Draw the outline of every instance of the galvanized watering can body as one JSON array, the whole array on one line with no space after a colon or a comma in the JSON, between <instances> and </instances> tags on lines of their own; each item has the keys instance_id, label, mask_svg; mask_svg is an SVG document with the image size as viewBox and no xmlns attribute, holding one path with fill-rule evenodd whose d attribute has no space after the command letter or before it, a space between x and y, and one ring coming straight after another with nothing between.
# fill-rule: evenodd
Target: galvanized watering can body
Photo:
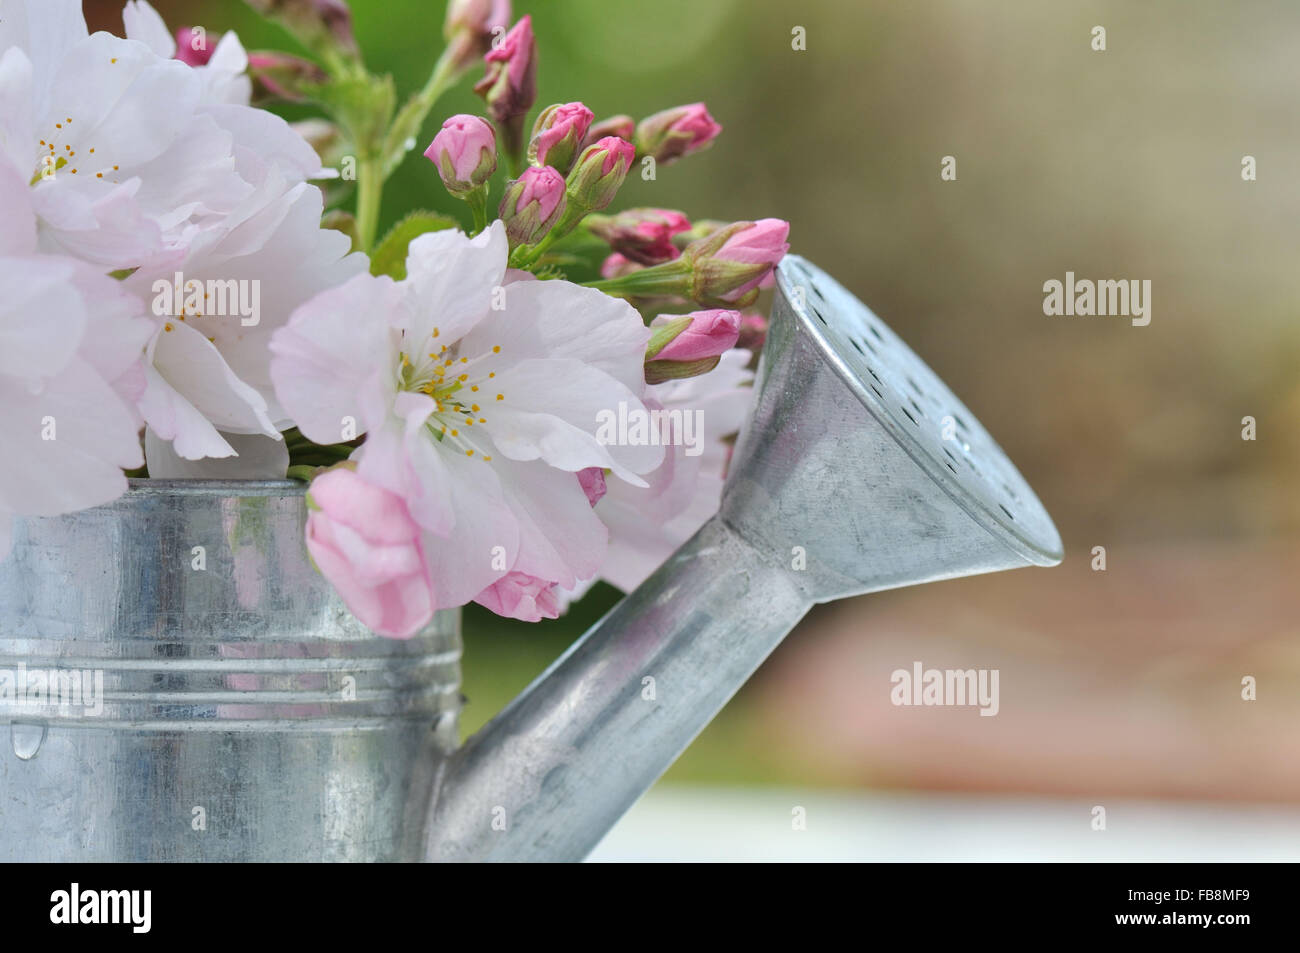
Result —
<instances>
[{"instance_id":1,"label":"galvanized watering can body","mask_svg":"<svg viewBox=\"0 0 1300 953\"><path fill-rule=\"evenodd\" d=\"M0 566L0 726L12 740L0 755L0 860L580 860L682 751L816 602L939 579L1060 561L1062 545L1052 521L1024 480L966 407L870 310L813 265L790 255L777 271L777 293L751 414L735 446L719 513L462 748L457 748L459 615L444 612L423 635L404 643L375 638L356 623L306 558L302 488L291 484L149 485L94 511L18 523L12 556ZM5 703L4 672L54 670L60 692L73 670L102 674L102 711L49 705L50 693Z\"/></svg>"},{"instance_id":2,"label":"galvanized watering can body","mask_svg":"<svg viewBox=\"0 0 1300 953\"><path fill-rule=\"evenodd\" d=\"M0 861L419 860L422 826L439 767L457 742L460 640L458 611L442 612L424 633L407 643L377 638L354 619L307 558L303 540L305 509L302 484L141 482L119 501L76 514L20 522L11 556L0 568L0 729L8 740L0 757Z\"/></svg>"}]
</instances>

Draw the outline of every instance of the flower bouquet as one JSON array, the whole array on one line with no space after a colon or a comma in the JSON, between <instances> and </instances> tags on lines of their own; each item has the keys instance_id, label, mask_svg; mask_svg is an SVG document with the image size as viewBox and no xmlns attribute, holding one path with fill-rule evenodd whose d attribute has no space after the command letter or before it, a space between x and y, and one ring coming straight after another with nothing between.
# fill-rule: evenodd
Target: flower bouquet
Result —
<instances>
[{"instance_id":1,"label":"flower bouquet","mask_svg":"<svg viewBox=\"0 0 1300 953\"><path fill-rule=\"evenodd\" d=\"M129 0L123 12L124 37L87 31L77 0L6 0L0 26L0 382L9 459L0 476L0 556L9 550L12 517L58 515L111 502L133 478L251 480L293 478L310 482L305 546L357 619L380 635L409 639L440 610L476 602L504 616L531 621L555 617L598 578L631 590L717 510L731 439L745 415L765 320L749 310L789 246L784 221L715 222L660 208L618 209L620 186L708 148L721 129L701 102L646 116L598 118L580 101L538 109L538 56L530 17L512 23L508 0L452 0L444 24L445 48L424 85L399 108L392 81L364 62L343 0L249 0L292 33L311 55L245 51L236 35L168 27L146 0ZM423 152L427 171L465 204L464 223L414 208L381 237L378 213L386 179L415 151L443 93L471 77L484 114L448 116ZM278 100L313 104L320 116L292 125L261 105Z\"/></svg>"}]
</instances>

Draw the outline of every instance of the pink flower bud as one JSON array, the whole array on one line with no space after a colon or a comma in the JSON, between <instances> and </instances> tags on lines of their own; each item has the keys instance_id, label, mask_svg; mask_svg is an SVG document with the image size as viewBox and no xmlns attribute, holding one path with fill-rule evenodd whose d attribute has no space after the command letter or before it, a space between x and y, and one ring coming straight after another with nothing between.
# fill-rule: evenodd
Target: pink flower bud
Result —
<instances>
[{"instance_id":1,"label":"pink flower bud","mask_svg":"<svg viewBox=\"0 0 1300 953\"><path fill-rule=\"evenodd\" d=\"M279 20L310 49L315 50L325 44L352 57L357 51L350 10L345 0L248 0L249 5L265 15Z\"/></svg>"},{"instance_id":2,"label":"pink flower bud","mask_svg":"<svg viewBox=\"0 0 1300 953\"><path fill-rule=\"evenodd\" d=\"M445 121L424 154L437 167L445 187L454 195L462 195L484 185L490 178L497 166L496 137L492 126L480 117L460 113Z\"/></svg>"},{"instance_id":3,"label":"pink flower bud","mask_svg":"<svg viewBox=\"0 0 1300 953\"><path fill-rule=\"evenodd\" d=\"M601 278L615 278L641 269L642 267L620 254L615 253L608 256L602 263L600 270Z\"/></svg>"},{"instance_id":4,"label":"pink flower bud","mask_svg":"<svg viewBox=\"0 0 1300 953\"><path fill-rule=\"evenodd\" d=\"M550 166L530 166L515 180L508 185L500 206L499 214L505 225L511 248L526 244L534 244L547 234L564 212L566 187L564 177Z\"/></svg>"},{"instance_id":5,"label":"pink flower bud","mask_svg":"<svg viewBox=\"0 0 1300 953\"><path fill-rule=\"evenodd\" d=\"M448 6L443 31L453 69L457 74L469 68L474 61L488 52L494 36L504 32L511 19L511 0L451 0Z\"/></svg>"},{"instance_id":6,"label":"pink flower bud","mask_svg":"<svg viewBox=\"0 0 1300 953\"><path fill-rule=\"evenodd\" d=\"M544 618L555 619L559 614L559 604L555 594L555 584L525 573L512 571L475 597L474 601L500 616L517 619L528 622L537 622Z\"/></svg>"},{"instance_id":7,"label":"pink flower bud","mask_svg":"<svg viewBox=\"0 0 1300 953\"><path fill-rule=\"evenodd\" d=\"M768 328L768 320L760 314L749 313L742 316L739 336L737 346L751 351L756 354L763 348Z\"/></svg>"},{"instance_id":8,"label":"pink flower bud","mask_svg":"<svg viewBox=\"0 0 1300 953\"><path fill-rule=\"evenodd\" d=\"M203 48L195 49L194 42L196 35L191 27L181 27L176 30L175 37L177 48L174 58L187 65L196 67L206 65L213 54L217 38L211 41L203 34Z\"/></svg>"},{"instance_id":9,"label":"pink flower bud","mask_svg":"<svg viewBox=\"0 0 1300 953\"><path fill-rule=\"evenodd\" d=\"M616 137L605 137L584 150L568 179L569 198L587 211L598 211L606 207L614 198L627 175L635 156L635 148L630 142Z\"/></svg>"},{"instance_id":10,"label":"pink flower bud","mask_svg":"<svg viewBox=\"0 0 1300 953\"><path fill-rule=\"evenodd\" d=\"M248 53L248 72L259 87L256 99L272 98L295 102L300 102L314 95L317 87L323 86L328 80L328 74L319 66L310 60L277 51L260 51Z\"/></svg>"},{"instance_id":11,"label":"pink flower bud","mask_svg":"<svg viewBox=\"0 0 1300 953\"><path fill-rule=\"evenodd\" d=\"M444 38L450 41L457 33L467 30L490 38L495 27L499 26L503 28L509 23L511 8L509 0L449 0L444 25Z\"/></svg>"},{"instance_id":12,"label":"pink flower bud","mask_svg":"<svg viewBox=\"0 0 1300 953\"><path fill-rule=\"evenodd\" d=\"M713 120L702 102L665 110L646 118L637 126L635 140L639 154L654 156L657 163L668 164L681 157L708 147L720 132L722 127Z\"/></svg>"},{"instance_id":13,"label":"pink flower bud","mask_svg":"<svg viewBox=\"0 0 1300 953\"><path fill-rule=\"evenodd\" d=\"M607 487L604 470L599 467L590 467L577 471L577 478L589 501L590 505L594 507L607 492Z\"/></svg>"},{"instance_id":14,"label":"pink flower bud","mask_svg":"<svg viewBox=\"0 0 1300 953\"><path fill-rule=\"evenodd\" d=\"M689 230L692 226L686 216L678 211L646 208L629 210L616 215L588 220L588 227L595 234L609 243L612 250L639 264L652 265L678 258L681 252L673 242L673 236Z\"/></svg>"},{"instance_id":15,"label":"pink flower bud","mask_svg":"<svg viewBox=\"0 0 1300 953\"><path fill-rule=\"evenodd\" d=\"M312 481L308 498L309 512L306 528L306 545L314 563L338 591L356 618L377 634L402 639L412 637L429 623L436 607L432 575L422 548L421 531L400 497L360 477L354 470L344 466L323 472Z\"/></svg>"},{"instance_id":16,"label":"pink flower bud","mask_svg":"<svg viewBox=\"0 0 1300 953\"><path fill-rule=\"evenodd\" d=\"M593 117L592 113L583 103L575 102L550 106L541 113L535 123L529 148L529 160L535 164L550 165L565 175L571 168L585 138Z\"/></svg>"},{"instance_id":17,"label":"pink flower bud","mask_svg":"<svg viewBox=\"0 0 1300 953\"><path fill-rule=\"evenodd\" d=\"M620 114L600 121L591 125L581 148L584 149L605 137L614 137L632 141L635 134L636 124L632 117Z\"/></svg>"},{"instance_id":18,"label":"pink flower bud","mask_svg":"<svg viewBox=\"0 0 1300 953\"><path fill-rule=\"evenodd\" d=\"M502 131L505 139L504 147L508 156L519 156L522 152L523 119L536 100L536 46L529 16L524 16L504 37L499 44L490 49L485 56L486 72L484 78L474 87L474 91L484 98L488 113Z\"/></svg>"},{"instance_id":19,"label":"pink flower bud","mask_svg":"<svg viewBox=\"0 0 1300 953\"><path fill-rule=\"evenodd\" d=\"M757 294L757 287L767 278L789 249L787 241L789 226L785 221L770 218L752 222L733 223L688 246L682 257L690 263L692 272L692 297L698 301L719 301L734 303Z\"/></svg>"},{"instance_id":20,"label":"pink flower bud","mask_svg":"<svg viewBox=\"0 0 1300 953\"><path fill-rule=\"evenodd\" d=\"M683 315L660 315L651 322L652 335L647 345L644 377L647 384L654 385L670 380L688 378L707 373L718 365L721 355L736 344L740 325L740 312L722 309L714 309Z\"/></svg>"},{"instance_id":21,"label":"pink flower bud","mask_svg":"<svg viewBox=\"0 0 1300 953\"><path fill-rule=\"evenodd\" d=\"M654 361L690 362L719 356L736 345L741 325L741 314L737 311L721 309L713 309L694 312L686 316L691 321L654 356ZM672 322L680 316L660 315L652 322L651 327L658 327Z\"/></svg>"},{"instance_id":22,"label":"pink flower bud","mask_svg":"<svg viewBox=\"0 0 1300 953\"><path fill-rule=\"evenodd\" d=\"M673 243L679 250L683 250L691 244L700 239L705 238L730 224L724 221L705 219L699 219L694 222L689 230L673 235Z\"/></svg>"}]
</instances>

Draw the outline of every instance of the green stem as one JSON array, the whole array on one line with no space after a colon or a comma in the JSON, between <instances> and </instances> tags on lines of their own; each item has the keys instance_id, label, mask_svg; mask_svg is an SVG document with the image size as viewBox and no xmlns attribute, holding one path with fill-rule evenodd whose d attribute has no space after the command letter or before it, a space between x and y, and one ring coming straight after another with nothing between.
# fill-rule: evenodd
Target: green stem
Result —
<instances>
[{"instance_id":1,"label":"green stem","mask_svg":"<svg viewBox=\"0 0 1300 953\"><path fill-rule=\"evenodd\" d=\"M560 219L544 237L535 245L518 247L511 257L511 266L523 269L532 268L557 241L566 236L576 228L590 212L590 209L577 203L570 194L567 198L565 209Z\"/></svg>"},{"instance_id":2,"label":"green stem","mask_svg":"<svg viewBox=\"0 0 1300 953\"><path fill-rule=\"evenodd\" d=\"M450 55L450 49L445 49L425 85L419 93L419 100L424 107L426 114L443 94L455 84L459 77L454 70Z\"/></svg>"},{"instance_id":3,"label":"green stem","mask_svg":"<svg viewBox=\"0 0 1300 953\"><path fill-rule=\"evenodd\" d=\"M383 142L383 178L387 178L396 168L405 156L414 146L421 127L428 114L441 96L456 84L463 74L455 69L450 46L441 55L424 86L421 90L409 99L398 113Z\"/></svg>"},{"instance_id":4,"label":"green stem","mask_svg":"<svg viewBox=\"0 0 1300 953\"><path fill-rule=\"evenodd\" d=\"M453 66L450 46L443 52L425 84L413 100L422 113L421 119L428 114L435 102L460 79Z\"/></svg>"},{"instance_id":5,"label":"green stem","mask_svg":"<svg viewBox=\"0 0 1300 953\"><path fill-rule=\"evenodd\" d=\"M463 196L470 208L473 216L473 235L479 234L487 226L487 185L467 193Z\"/></svg>"},{"instance_id":6,"label":"green stem","mask_svg":"<svg viewBox=\"0 0 1300 953\"><path fill-rule=\"evenodd\" d=\"M357 235L361 250L367 253L371 251L376 237L384 179L382 166L377 158L372 155L367 155L358 161L358 191L356 221Z\"/></svg>"},{"instance_id":7,"label":"green stem","mask_svg":"<svg viewBox=\"0 0 1300 953\"><path fill-rule=\"evenodd\" d=\"M310 483L319 467L303 464L290 466L287 470L286 474L287 478L300 480L304 482Z\"/></svg>"},{"instance_id":8,"label":"green stem","mask_svg":"<svg viewBox=\"0 0 1300 953\"><path fill-rule=\"evenodd\" d=\"M627 296L668 295L682 295L689 296L691 267L681 258L675 260L636 271L621 276L587 282L583 285L608 293Z\"/></svg>"},{"instance_id":9,"label":"green stem","mask_svg":"<svg viewBox=\"0 0 1300 953\"><path fill-rule=\"evenodd\" d=\"M323 446L315 445L290 452L291 463L296 466L301 465L328 466L349 458L356 448L349 445L342 444L338 445Z\"/></svg>"}]
</instances>

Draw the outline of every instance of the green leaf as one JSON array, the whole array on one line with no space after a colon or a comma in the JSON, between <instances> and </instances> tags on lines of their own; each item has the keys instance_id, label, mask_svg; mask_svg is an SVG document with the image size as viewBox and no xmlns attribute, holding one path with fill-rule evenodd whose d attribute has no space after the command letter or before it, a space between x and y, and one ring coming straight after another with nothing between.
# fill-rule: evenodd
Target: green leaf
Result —
<instances>
[{"instance_id":1,"label":"green leaf","mask_svg":"<svg viewBox=\"0 0 1300 953\"><path fill-rule=\"evenodd\" d=\"M294 479L309 483L312 481L319 467L308 465L294 465L287 468L286 477L289 479Z\"/></svg>"},{"instance_id":2,"label":"green leaf","mask_svg":"<svg viewBox=\"0 0 1300 953\"><path fill-rule=\"evenodd\" d=\"M395 225L379 243L371 257L371 274L376 275L387 275L399 281L406 277L406 264L407 250L411 241L425 233L457 227L458 223L451 218L428 211L417 211L409 214Z\"/></svg>"}]
</instances>

